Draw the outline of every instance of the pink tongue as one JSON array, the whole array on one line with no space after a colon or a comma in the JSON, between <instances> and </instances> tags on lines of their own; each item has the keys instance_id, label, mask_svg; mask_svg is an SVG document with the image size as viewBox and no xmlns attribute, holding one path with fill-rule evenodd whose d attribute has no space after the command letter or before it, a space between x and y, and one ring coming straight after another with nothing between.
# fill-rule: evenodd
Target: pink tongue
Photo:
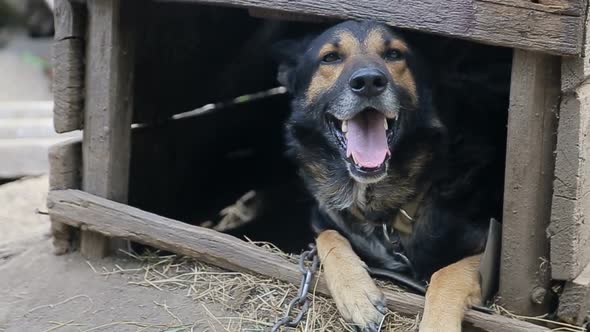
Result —
<instances>
[{"instance_id":1,"label":"pink tongue","mask_svg":"<svg viewBox=\"0 0 590 332\"><path fill-rule=\"evenodd\" d=\"M382 165L386 157L389 153L389 148L387 142L386 131L384 127L385 116L377 111L368 110L360 113L348 121L348 130L346 135L347 141L347 157L352 156L357 165L366 168L376 168Z\"/></svg>"}]
</instances>

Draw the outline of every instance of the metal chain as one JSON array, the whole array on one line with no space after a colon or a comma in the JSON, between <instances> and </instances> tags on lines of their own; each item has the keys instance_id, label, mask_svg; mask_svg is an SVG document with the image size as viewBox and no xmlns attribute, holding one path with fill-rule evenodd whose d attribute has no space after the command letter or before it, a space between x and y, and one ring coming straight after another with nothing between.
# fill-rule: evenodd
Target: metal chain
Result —
<instances>
[{"instance_id":1,"label":"metal chain","mask_svg":"<svg viewBox=\"0 0 590 332\"><path fill-rule=\"evenodd\" d=\"M299 260L299 268L302 274L302 277L297 296L290 301L284 316L276 321L270 332L277 332L282 326L291 327L296 327L309 309L309 298L307 297L310 286L319 265L319 261L316 247L312 244L310 244L310 249L302 253ZM299 307L300 311L295 317L291 319L292 312L295 307ZM305 262L311 259L311 265L307 266Z\"/></svg>"}]
</instances>

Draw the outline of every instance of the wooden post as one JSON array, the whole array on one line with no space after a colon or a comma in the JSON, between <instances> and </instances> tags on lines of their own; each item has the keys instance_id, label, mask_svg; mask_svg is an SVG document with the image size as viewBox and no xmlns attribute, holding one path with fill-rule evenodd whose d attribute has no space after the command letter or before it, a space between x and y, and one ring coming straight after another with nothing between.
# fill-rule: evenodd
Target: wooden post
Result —
<instances>
[{"instance_id":1,"label":"wooden post","mask_svg":"<svg viewBox=\"0 0 590 332\"><path fill-rule=\"evenodd\" d=\"M590 263L576 279L566 283L563 292L560 297L559 307L557 312L559 319L572 324L582 325L586 321L590 320Z\"/></svg>"},{"instance_id":2,"label":"wooden post","mask_svg":"<svg viewBox=\"0 0 590 332\"><path fill-rule=\"evenodd\" d=\"M131 125L133 102L134 54L134 34L135 24L133 6L137 2L129 0L89 0L88 5L89 22L88 29L86 79L86 102L85 106L83 150L83 174L82 187L84 191L119 202L127 202L130 153ZM100 234L83 230L81 237L81 253L88 257L102 257L109 252L109 240Z\"/></svg>"},{"instance_id":3,"label":"wooden post","mask_svg":"<svg viewBox=\"0 0 590 332\"><path fill-rule=\"evenodd\" d=\"M587 33L582 57L573 57L563 58L561 82L562 96L556 153L556 166L553 202L553 211L549 233L551 237L552 277L559 280L571 280L579 276L583 269L590 261L590 222L584 219L590 216L590 141L588 137L590 133L590 86L587 81L590 75L590 16L585 23Z\"/></svg>"},{"instance_id":4,"label":"wooden post","mask_svg":"<svg viewBox=\"0 0 590 332\"><path fill-rule=\"evenodd\" d=\"M520 314L535 315L547 312L548 305L546 296L550 279L549 252L549 243L545 232L550 220L554 163L554 156L556 119L560 90L560 58L553 56L515 49L513 61L508 128L503 223L502 254L500 273L500 287L499 292L502 304L508 309Z\"/></svg>"},{"instance_id":5,"label":"wooden post","mask_svg":"<svg viewBox=\"0 0 590 332\"><path fill-rule=\"evenodd\" d=\"M590 28L590 17L586 17L586 32L587 30L583 57L564 58L562 62L562 97L559 120L552 216L549 231L551 247L552 278L567 281L560 299L557 317L567 322L582 324L585 319L590 319L590 223L587 219L590 214L590 107L590 86L587 81L590 76L590 36L588 32Z\"/></svg>"},{"instance_id":6,"label":"wooden post","mask_svg":"<svg viewBox=\"0 0 590 332\"><path fill-rule=\"evenodd\" d=\"M49 162L50 166L49 183L49 190L79 189L81 181L81 168L82 164L81 157L81 139L74 138L54 145L49 150ZM70 249L72 238L72 232L71 227L61 221L59 217L50 215L51 223L51 231L53 238L54 254L59 255L67 253Z\"/></svg>"},{"instance_id":7,"label":"wooden post","mask_svg":"<svg viewBox=\"0 0 590 332\"><path fill-rule=\"evenodd\" d=\"M55 5L55 34L53 48L53 60L54 72L53 81L54 103L54 125L56 132L61 133L81 129L82 125L84 96L84 44L86 28L86 10L83 4L69 0L56 0Z\"/></svg>"}]
</instances>

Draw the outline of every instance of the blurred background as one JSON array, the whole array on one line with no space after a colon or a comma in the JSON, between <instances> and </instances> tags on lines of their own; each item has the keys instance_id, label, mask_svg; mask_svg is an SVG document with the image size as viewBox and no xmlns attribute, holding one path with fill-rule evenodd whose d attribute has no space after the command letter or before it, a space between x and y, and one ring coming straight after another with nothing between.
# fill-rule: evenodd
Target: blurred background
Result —
<instances>
[{"instance_id":1,"label":"blurred background","mask_svg":"<svg viewBox=\"0 0 590 332\"><path fill-rule=\"evenodd\" d=\"M14 243L41 236L47 236L49 227L47 216L43 215L47 185L48 162L47 157L48 147L64 138L53 131L52 112L53 105L51 89L51 46L53 34L53 0L0 0L0 249Z\"/></svg>"}]
</instances>

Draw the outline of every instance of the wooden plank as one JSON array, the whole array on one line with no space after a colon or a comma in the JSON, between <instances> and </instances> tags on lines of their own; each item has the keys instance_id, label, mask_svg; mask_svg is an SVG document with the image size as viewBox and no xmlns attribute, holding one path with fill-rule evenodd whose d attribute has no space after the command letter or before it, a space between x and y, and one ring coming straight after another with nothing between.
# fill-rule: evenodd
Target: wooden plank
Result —
<instances>
[{"instance_id":1,"label":"wooden plank","mask_svg":"<svg viewBox=\"0 0 590 332\"><path fill-rule=\"evenodd\" d=\"M84 3L74 0L55 0L54 13L55 22L54 27L55 31L54 38L58 41L66 39L75 38L83 39L85 36L86 14Z\"/></svg>"},{"instance_id":2,"label":"wooden plank","mask_svg":"<svg viewBox=\"0 0 590 332\"><path fill-rule=\"evenodd\" d=\"M86 86L83 151L83 174L82 187L85 191L120 202L127 202L131 132L131 122L133 105L134 51L134 34L135 24L133 7L137 1L121 0L88 0L88 12L89 16L87 49ZM91 257L102 257L109 252L109 241L99 234L83 231L81 237L81 251L83 255Z\"/></svg>"},{"instance_id":3,"label":"wooden plank","mask_svg":"<svg viewBox=\"0 0 590 332\"><path fill-rule=\"evenodd\" d=\"M82 129L84 90L84 43L86 28L86 12L84 4L71 0L56 0L54 13L55 19L55 41L53 47L53 64L54 68L53 83L54 99L55 103L54 110L54 128L59 133Z\"/></svg>"},{"instance_id":4,"label":"wooden plank","mask_svg":"<svg viewBox=\"0 0 590 332\"><path fill-rule=\"evenodd\" d=\"M562 92L572 92L583 84L590 75L590 34L586 33L583 43L583 47L581 56L575 57L562 57L562 67L561 71L562 75L561 81L561 86ZM590 27L590 15L587 15L584 23L584 27L587 32Z\"/></svg>"},{"instance_id":5,"label":"wooden plank","mask_svg":"<svg viewBox=\"0 0 590 332\"><path fill-rule=\"evenodd\" d=\"M544 296L538 295L548 293L550 274L548 265L549 253L549 242L546 236L546 228L550 221L553 177L556 117L560 91L560 61L558 57L525 51L515 50L513 61L508 128L503 221L502 252L500 275L500 292L501 301L508 309L521 314L532 315L547 313L548 304Z\"/></svg>"},{"instance_id":6,"label":"wooden plank","mask_svg":"<svg viewBox=\"0 0 590 332\"><path fill-rule=\"evenodd\" d=\"M585 321L590 319L590 264L588 264L581 274L577 278L570 282L567 282L561 295L557 315L561 320L571 324L582 325Z\"/></svg>"},{"instance_id":7,"label":"wooden plank","mask_svg":"<svg viewBox=\"0 0 590 332\"><path fill-rule=\"evenodd\" d=\"M560 280L571 280L577 277L585 266L590 262L590 224L585 220L590 214L590 142L587 137L590 132L590 86L584 84L574 91L565 93L562 98L560 112L556 153L556 165L551 222L548 232L551 243L551 258L552 278Z\"/></svg>"},{"instance_id":8,"label":"wooden plank","mask_svg":"<svg viewBox=\"0 0 590 332\"><path fill-rule=\"evenodd\" d=\"M53 79L54 105L54 127L56 132L61 133L82 129L84 98L84 42L80 39L66 39L54 42L52 51L54 72Z\"/></svg>"},{"instance_id":9,"label":"wooden plank","mask_svg":"<svg viewBox=\"0 0 590 332\"><path fill-rule=\"evenodd\" d=\"M227 5L261 9L277 9L288 12L345 19L367 19L376 20L393 26L456 37L496 45L566 55L573 55L581 53L583 33L583 17L564 15L524 8L515 7L510 4L489 2L481 0L468 0L446 1L441 0L396 2L393 6L390 1L378 0L354 1L327 0L323 1L307 0L294 1L284 0L173 0L178 1Z\"/></svg>"},{"instance_id":10,"label":"wooden plank","mask_svg":"<svg viewBox=\"0 0 590 332\"><path fill-rule=\"evenodd\" d=\"M556 164L551 224L548 230L551 240L551 256L552 278L560 280L571 280L577 277L585 266L590 262L590 223L585 221L585 216L590 214L590 166L587 161L590 156L590 141L588 140L590 115L590 88L587 83L590 75L590 34L586 35L583 57L570 57L562 59L562 99L560 109L556 155ZM586 27L590 29L590 18L586 18Z\"/></svg>"},{"instance_id":11,"label":"wooden plank","mask_svg":"<svg viewBox=\"0 0 590 332\"><path fill-rule=\"evenodd\" d=\"M584 15L586 3L586 1L576 0L526 0L482 0L482 1L500 4L520 8L524 8L565 15L578 16Z\"/></svg>"},{"instance_id":12,"label":"wooden plank","mask_svg":"<svg viewBox=\"0 0 590 332\"><path fill-rule=\"evenodd\" d=\"M77 190L65 190L61 191L50 191L48 199L49 214L60 218L72 226L83 227L110 236L122 237L198 259L202 261L225 269L267 276L291 283L299 284L301 276L297 265L252 244L210 229L193 226L118 203ZM481 331L508 332L541 332L550 330L543 327L497 315L490 315L469 310L466 315L466 321ZM415 315L423 310L424 298L414 294L394 291L385 291L388 306L400 314ZM322 278L317 289L321 294L329 295L325 282Z\"/></svg>"},{"instance_id":13,"label":"wooden plank","mask_svg":"<svg viewBox=\"0 0 590 332\"><path fill-rule=\"evenodd\" d=\"M81 184L82 152L82 143L81 138L73 138L53 145L49 150L49 163L50 167L49 178L49 190L79 189ZM59 217L50 216L51 224L51 232L53 239L54 254L59 255L67 253L70 249L72 238L72 227L60 221Z\"/></svg>"},{"instance_id":14,"label":"wooden plank","mask_svg":"<svg viewBox=\"0 0 590 332\"><path fill-rule=\"evenodd\" d=\"M49 162L50 166L49 179L49 186L50 190L79 189L81 184L82 150L81 152L82 144L81 137L65 140L51 146L49 150Z\"/></svg>"}]
</instances>

